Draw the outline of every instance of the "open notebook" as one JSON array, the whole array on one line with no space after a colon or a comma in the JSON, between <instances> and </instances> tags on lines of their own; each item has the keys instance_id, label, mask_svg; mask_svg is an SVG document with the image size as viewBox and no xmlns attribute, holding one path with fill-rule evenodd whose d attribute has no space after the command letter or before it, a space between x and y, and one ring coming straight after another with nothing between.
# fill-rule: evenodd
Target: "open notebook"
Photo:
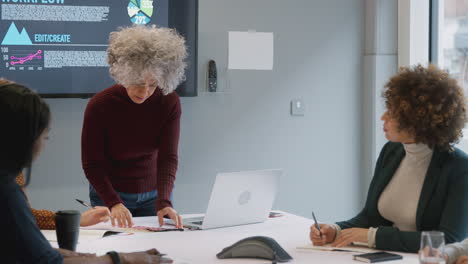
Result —
<instances>
[{"instance_id":1,"label":"open notebook","mask_svg":"<svg viewBox=\"0 0 468 264\"><path fill-rule=\"evenodd\" d=\"M330 244L322 246L315 246L312 244L307 244L307 245L295 247L299 250L305 250L326 251L334 251L343 252L364 253L369 253L377 251L374 249L368 248L367 246L359 245L355 245L344 247L334 247L330 246Z\"/></svg>"},{"instance_id":2,"label":"open notebook","mask_svg":"<svg viewBox=\"0 0 468 264\"><path fill-rule=\"evenodd\" d=\"M104 237L118 235L120 236L131 235L134 233L147 232L147 233L158 232L162 232L170 230L174 230L174 226L169 224L164 224L161 228L157 224L147 225L136 225L130 228L125 228L113 227L109 221L105 223L100 223L92 226L84 227L80 227L79 241L87 241L99 239ZM56 230L40 230L49 242L57 242L56 234Z\"/></svg>"},{"instance_id":3,"label":"open notebook","mask_svg":"<svg viewBox=\"0 0 468 264\"><path fill-rule=\"evenodd\" d=\"M121 232L106 230L92 230L80 229L79 239L78 243L86 241L90 241L112 235L130 235L134 233L125 232ZM57 242L56 231L54 230L41 230L42 233L48 241L53 242Z\"/></svg>"}]
</instances>

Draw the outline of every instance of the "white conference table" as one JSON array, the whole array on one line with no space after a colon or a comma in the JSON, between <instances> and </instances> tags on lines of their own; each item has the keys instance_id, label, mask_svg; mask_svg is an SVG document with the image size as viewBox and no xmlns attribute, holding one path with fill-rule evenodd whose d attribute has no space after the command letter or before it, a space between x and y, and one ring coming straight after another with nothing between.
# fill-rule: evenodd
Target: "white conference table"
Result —
<instances>
[{"instance_id":1,"label":"white conference table","mask_svg":"<svg viewBox=\"0 0 468 264\"><path fill-rule=\"evenodd\" d=\"M216 254L226 247L244 238L251 236L268 236L274 238L294 259L287 263L319 263L323 264L332 263L361 263L351 259L354 252L347 252L304 250L295 249L299 246L304 246L310 243L309 236L309 230L312 220L283 212L284 216L270 219L263 223L207 230L177 232L141 233L125 236L114 236L78 243L77 252L95 253L100 255L112 250L123 252L139 251L151 248L157 248L160 252L165 253L177 263L223 263L227 264L234 263L270 263L272 261L251 259L217 259ZM398 253L403 255L403 260L388 262L394 264L419 264L417 254ZM140 217L134 219L136 225L156 226L156 217Z\"/></svg>"}]
</instances>

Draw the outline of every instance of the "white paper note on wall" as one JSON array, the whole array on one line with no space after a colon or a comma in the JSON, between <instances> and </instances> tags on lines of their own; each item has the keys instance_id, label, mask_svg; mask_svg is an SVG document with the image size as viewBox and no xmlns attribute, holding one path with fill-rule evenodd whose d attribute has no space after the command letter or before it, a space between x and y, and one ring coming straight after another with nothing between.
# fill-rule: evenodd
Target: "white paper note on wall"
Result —
<instances>
[{"instance_id":1,"label":"white paper note on wall","mask_svg":"<svg viewBox=\"0 0 468 264\"><path fill-rule=\"evenodd\" d=\"M274 54L273 45L273 32L256 32L252 31L244 32L232 31L229 32L228 63L228 68L231 69L260 70L273 70L273 58Z\"/></svg>"}]
</instances>

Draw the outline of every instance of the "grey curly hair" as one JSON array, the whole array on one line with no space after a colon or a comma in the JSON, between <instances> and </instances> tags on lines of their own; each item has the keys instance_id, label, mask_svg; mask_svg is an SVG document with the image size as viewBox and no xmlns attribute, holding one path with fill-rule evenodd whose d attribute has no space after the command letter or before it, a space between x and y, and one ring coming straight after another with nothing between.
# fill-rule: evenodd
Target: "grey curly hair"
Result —
<instances>
[{"instance_id":1,"label":"grey curly hair","mask_svg":"<svg viewBox=\"0 0 468 264\"><path fill-rule=\"evenodd\" d=\"M110 66L109 72L116 81L124 86L139 84L144 82L145 77L150 76L156 80L158 86L163 92L166 95L174 91L180 83L185 80L184 72L187 65L185 61L187 54L184 38L178 34L175 30L161 27L136 25L131 27L125 27L121 28L117 31L110 33L109 44L107 51L107 60Z\"/></svg>"}]
</instances>

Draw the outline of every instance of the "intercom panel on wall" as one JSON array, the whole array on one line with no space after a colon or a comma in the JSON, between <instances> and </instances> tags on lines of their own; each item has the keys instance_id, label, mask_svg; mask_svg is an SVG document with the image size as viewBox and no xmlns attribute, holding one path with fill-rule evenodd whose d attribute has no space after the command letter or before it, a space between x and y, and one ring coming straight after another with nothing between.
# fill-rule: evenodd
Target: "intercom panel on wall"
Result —
<instances>
[{"instance_id":1,"label":"intercom panel on wall","mask_svg":"<svg viewBox=\"0 0 468 264\"><path fill-rule=\"evenodd\" d=\"M210 60L208 63L207 75L207 83L208 91L211 92L216 92L217 90L217 70L216 63L214 60Z\"/></svg>"}]
</instances>

